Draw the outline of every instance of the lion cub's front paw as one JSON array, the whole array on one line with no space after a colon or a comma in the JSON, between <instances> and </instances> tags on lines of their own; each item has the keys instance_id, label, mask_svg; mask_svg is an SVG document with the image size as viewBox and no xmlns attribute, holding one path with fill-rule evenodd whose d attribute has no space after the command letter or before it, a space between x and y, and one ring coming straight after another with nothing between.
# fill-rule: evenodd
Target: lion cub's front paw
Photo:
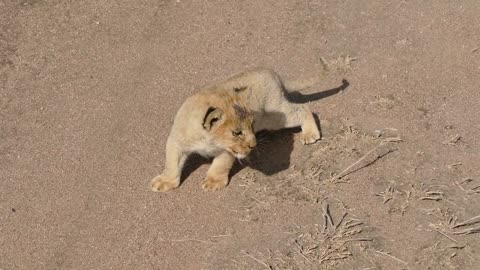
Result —
<instances>
[{"instance_id":1,"label":"lion cub's front paw","mask_svg":"<svg viewBox=\"0 0 480 270\"><path fill-rule=\"evenodd\" d=\"M162 175L160 175L156 177L151 181L151 190L157 192L165 192L174 189L178 187L178 181L175 180L177 179L170 179Z\"/></svg>"},{"instance_id":2,"label":"lion cub's front paw","mask_svg":"<svg viewBox=\"0 0 480 270\"><path fill-rule=\"evenodd\" d=\"M305 145L312 144L319 140L320 138L320 134L318 130L307 130L303 132L302 137L302 143Z\"/></svg>"},{"instance_id":3,"label":"lion cub's front paw","mask_svg":"<svg viewBox=\"0 0 480 270\"><path fill-rule=\"evenodd\" d=\"M201 187L206 190L211 190L213 191L221 189L225 187L228 183L228 176L224 177L217 177L207 176Z\"/></svg>"}]
</instances>

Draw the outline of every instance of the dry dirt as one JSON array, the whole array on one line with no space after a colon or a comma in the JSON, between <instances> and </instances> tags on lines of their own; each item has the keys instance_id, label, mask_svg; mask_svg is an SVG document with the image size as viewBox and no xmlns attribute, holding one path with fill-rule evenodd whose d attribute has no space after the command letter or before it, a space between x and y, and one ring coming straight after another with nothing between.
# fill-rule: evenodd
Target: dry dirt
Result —
<instances>
[{"instance_id":1,"label":"dry dirt","mask_svg":"<svg viewBox=\"0 0 480 270\"><path fill-rule=\"evenodd\" d=\"M0 269L480 269L480 90L480 5L477 0L464 0L278 1L92 1L1 0L0 11ZM184 99L205 84L252 67L267 66L292 79L309 77L320 70L322 57L334 72L330 77L306 91L306 95L338 88L345 78L348 88L310 104L321 120L323 139L313 146L302 146L296 130L258 135L262 143L247 164L238 164L228 188L217 192L205 192L199 187L210 161L193 157L189 162L181 188L166 194L149 192L148 181L162 170L166 137L175 113Z\"/></svg>"}]
</instances>

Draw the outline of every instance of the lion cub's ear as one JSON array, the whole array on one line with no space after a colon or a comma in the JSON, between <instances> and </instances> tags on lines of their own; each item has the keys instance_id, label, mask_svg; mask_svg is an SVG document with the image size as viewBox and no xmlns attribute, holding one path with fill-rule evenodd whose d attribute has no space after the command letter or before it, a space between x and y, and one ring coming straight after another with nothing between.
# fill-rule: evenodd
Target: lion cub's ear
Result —
<instances>
[{"instance_id":1,"label":"lion cub's ear","mask_svg":"<svg viewBox=\"0 0 480 270\"><path fill-rule=\"evenodd\" d=\"M247 89L247 87L245 86L241 87L234 87L234 91L238 93L239 92L241 92Z\"/></svg>"},{"instance_id":2,"label":"lion cub's ear","mask_svg":"<svg viewBox=\"0 0 480 270\"><path fill-rule=\"evenodd\" d=\"M217 122L221 119L223 115L223 111L221 109L212 107L209 107L205 115L203 123L203 127L208 131L210 131Z\"/></svg>"}]
</instances>

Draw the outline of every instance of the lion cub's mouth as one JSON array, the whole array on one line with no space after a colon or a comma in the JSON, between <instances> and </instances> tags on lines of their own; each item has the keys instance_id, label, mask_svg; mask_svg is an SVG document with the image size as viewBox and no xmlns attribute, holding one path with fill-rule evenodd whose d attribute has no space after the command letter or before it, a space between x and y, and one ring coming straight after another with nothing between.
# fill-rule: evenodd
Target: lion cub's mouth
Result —
<instances>
[{"instance_id":1,"label":"lion cub's mouth","mask_svg":"<svg viewBox=\"0 0 480 270\"><path fill-rule=\"evenodd\" d=\"M237 152L233 150L231 150L234 155L237 159L242 159L246 157L247 156L246 154L242 154Z\"/></svg>"}]
</instances>

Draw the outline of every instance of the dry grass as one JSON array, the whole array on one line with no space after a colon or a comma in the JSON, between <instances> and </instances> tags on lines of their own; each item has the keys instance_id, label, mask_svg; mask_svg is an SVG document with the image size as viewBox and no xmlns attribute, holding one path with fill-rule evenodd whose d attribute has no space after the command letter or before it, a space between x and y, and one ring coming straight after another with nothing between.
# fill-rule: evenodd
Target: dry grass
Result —
<instances>
[{"instance_id":1,"label":"dry grass","mask_svg":"<svg viewBox=\"0 0 480 270\"><path fill-rule=\"evenodd\" d=\"M432 187L426 186L423 182L418 185L411 184L411 189L413 194L417 199L418 200L428 200L439 201L443 199L444 197L444 193L440 191L432 190Z\"/></svg>"},{"instance_id":2,"label":"dry grass","mask_svg":"<svg viewBox=\"0 0 480 270\"><path fill-rule=\"evenodd\" d=\"M344 73L350 70L351 70L351 63L357 59L356 57L352 57L348 55L346 56L341 56L334 59L327 59L321 58L322 63L325 68L331 71L335 71L337 72Z\"/></svg>"},{"instance_id":3,"label":"dry grass","mask_svg":"<svg viewBox=\"0 0 480 270\"><path fill-rule=\"evenodd\" d=\"M447 209L446 210L437 209L428 213L438 218L439 222L429 225L433 228L445 235L468 235L473 234L480 233L480 215L475 216L466 220L462 222L458 222L458 217L451 213L451 211ZM451 240L458 243L459 242L450 237L447 237Z\"/></svg>"},{"instance_id":4,"label":"dry grass","mask_svg":"<svg viewBox=\"0 0 480 270\"><path fill-rule=\"evenodd\" d=\"M463 180L456 182L459 188L467 194L469 195L473 194L477 194L480 193L480 186L477 181L471 178L464 178Z\"/></svg>"},{"instance_id":5,"label":"dry grass","mask_svg":"<svg viewBox=\"0 0 480 270\"><path fill-rule=\"evenodd\" d=\"M382 198L382 202L385 206L389 201L391 205L389 212L400 212L403 216L412 203L415 208L418 208L418 201L433 201L437 202L442 200L446 200L445 196L443 191L435 190L433 185L427 185L423 183L418 184L410 184L409 188L398 186L399 187L390 185L384 191L373 194L376 196Z\"/></svg>"},{"instance_id":6,"label":"dry grass","mask_svg":"<svg viewBox=\"0 0 480 270\"><path fill-rule=\"evenodd\" d=\"M259 267L262 269L314 269L327 268L337 264L346 259L353 256L352 249L354 243L370 242L374 239L367 237L361 237L364 227L362 220L348 217L348 213L344 211L335 219L332 213L331 204L324 202L322 205L322 225L308 226L299 226L293 233L294 237L284 250L277 249L273 250L268 248L266 252L254 251L241 251L241 255L232 261L236 269L256 269Z\"/></svg>"},{"instance_id":7,"label":"dry grass","mask_svg":"<svg viewBox=\"0 0 480 270\"><path fill-rule=\"evenodd\" d=\"M355 173L374 165L380 159L395 151L399 146L400 139L396 129L394 137L388 137L386 133L380 131L376 134L366 134L351 121L344 118L338 126L338 130L333 136L325 138L313 147L306 150L306 159L272 177L265 177L250 171L242 176L240 186L244 188L243 195L248 203L243 209L247 217L245 221L259 220L265 211L283 203L315 207L321 206L321 222L314 226L304 225L298 226L294 233L295 237L285 244L259 250L245 250L233 262L236 269L328 269L337 264L349 262L349 257L358 260L385 260L403 267L411 267L412 260L371 245L372 238L365 236L363 222L349 217L347 208L338 207L332 208L332 204L327 202L331 192L338 189L337 184L349 184ZM423 215L417 212L427 206L443 207L446 202L458 206L454 196L447 185L442 185L433 178L419 178L420 166L415 165L416 170L409 172L408 177L402 179L393 175L389 185L374 195L380 198L382 204L389 208L388 214L399 212L403 216L408 212L409 218L412 214L416 219ZM439 222L430 224L430 228L452 244L444 248L437 246L425 249L418 255L416 263L427 266L432 265L458 265L457 257L462 257L468 242L462 237L480 232L480 217L476 216L459 223L454 215L447 218L447 214L438 212ZM463 192L469 195L479 193L480 187L473 178L466 178L455 183ZM461 162L443 168L451 172L460 168ZM428 224L428 220L417 220L416 224ZM437 256L437 260L427 261L431 256ZM371 252L354 253L359 250ZM372 265L365 261L365 265ZM357 248L364 246L363 250Z\"/></svg>"},{"instance_id":8,"label":"dry grass","mask_svg":"<svg viewBox=\"0 0 480 270\"><path fill-rule=\"evenodd\" d=\"M394 199L396 197L396 193L400 193L393 187L389 186L386 190L376 194L373 195L383 198L383 204L385 204L390 201Z\"/></svg>"}]
</instances>

